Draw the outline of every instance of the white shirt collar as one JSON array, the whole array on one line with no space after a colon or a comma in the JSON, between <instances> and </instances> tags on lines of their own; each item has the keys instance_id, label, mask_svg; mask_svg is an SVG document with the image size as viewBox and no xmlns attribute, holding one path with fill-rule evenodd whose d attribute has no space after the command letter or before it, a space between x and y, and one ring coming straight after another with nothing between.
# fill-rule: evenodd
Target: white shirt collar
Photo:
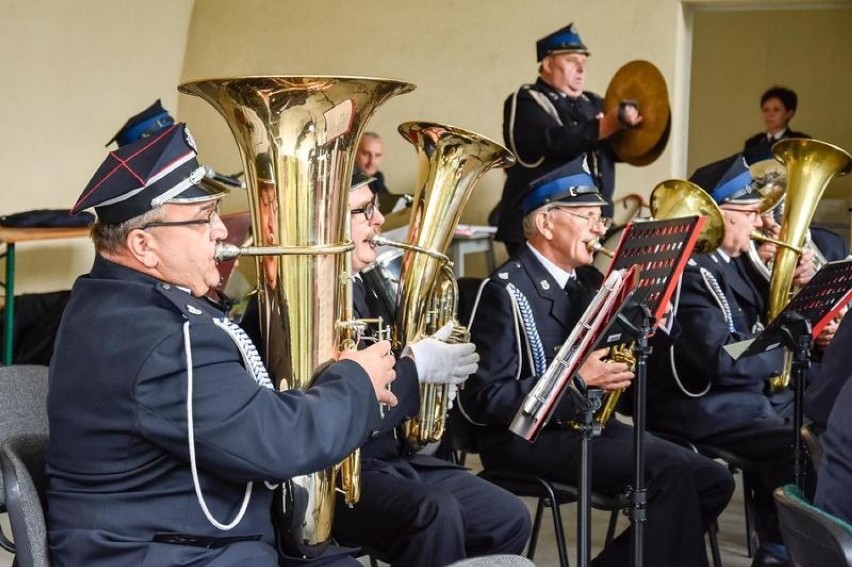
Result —
<instances>
[{"instance_id":1,"label":"white shirt collar","mask_svg":"<svg viewBox=\"0 0 852 567\"><path fill-rule=\"evenodd\" d=\"M725 261L726 264L731 262L731 257L724 252L720 247L716 251L720 258Z\"/></svg>"},{"instance_id":2,"label":"white shirt collar","mask_svg":"<svg viewBox=\"0 0 852 567\"><path fill-rule=\"evenodd\" d=\"M569 279L577 277L575 271L567 272L548 259L543 255L533 246L528 242L526 242L526 246L531 250L536 257L543 265L547 271L557 283L560 288L564 288Z\"/></svg>"}]
</instances>

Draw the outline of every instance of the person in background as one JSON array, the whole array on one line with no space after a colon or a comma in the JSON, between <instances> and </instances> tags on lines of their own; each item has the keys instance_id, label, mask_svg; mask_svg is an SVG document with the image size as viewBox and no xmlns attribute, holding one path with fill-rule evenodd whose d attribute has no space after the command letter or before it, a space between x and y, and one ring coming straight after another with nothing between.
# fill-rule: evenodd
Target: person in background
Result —
<instances>
[{"instance_id":1,"label":"person in background","mask_svg":"<svg viewBox=\"0 0 852 567\"><path fill-rule=\"evenodd\" d=\"M99 219L91 232L97 253L91 271L76 281L59 331L50 372L47 406L51 434L47 458L47 525L52 564L57 567L172 567L176 565L277 567L305 563L279 554L271 516L272 490L281 480L331 467L365 442L380 423L380 404L396 405L396 397L387 387L395 377L388 341L361 351L341 353L308 391L276 391L252 341L203 295L219 281L214 249L228 234L217 212L222 193L199 184L205 170L197 161L195 144L184 123L175 123L109 153L72 209L72 213L94 207ZM323 564L359 565L347 554L326 557Z\"/></svg>"},{"instance_id":2,"label":"person in background","mask_svg":"<svg viewBox=\"0 0 852 567\"><path fill-rule=\"evenodd\" d=\"M530 519L526 508L517 497L446 460L411 450L406 445L401 427L404 420L416 416L420 406L420 383L446 384L453 389L460 387L477 366L478 356L472 343L444 343L450 329L449 325L435 334L407 346L396 364L397 379L391 387L400 403L386 413L379 428L361 449L362 465L361 483L362 497L356 506L348 507L338 499L333 534L339 543L368 550L373 556L393 566L406 567L439 567L470 556L521 553L530 534ZM352 238L356 246L352 254L353 298L356 319L374 317L374 298L357 273L376 259L372 239L380 232L384 217L378 209L369 179L356 169L349 197Z\"/></svg>"},{"instance_id":3,"label":"person in background","mask_svg":"<svg viewBox=\"0 0 852 567\"><path fill-rule=\"evenodd\" d=\"M785 87L779 86L774 86L763 93L760 100L760 105L764 127L764 131L754 135L746 140L744 144L744 149L762 148L771 149L772 145L779 140L786 138L810 138L810 135L790 129L789 123L797 111L798 98L795 92Z\"/></svg>"},{"instance_id":4,"label":"person in background","mask_svg":"<svg viewBox=\"0 0 852 567\"><path fill-rule=\"evenodd\" d=\"M581 438L570 426L581 405L566 393L555 408L551 419L532 444L507 429L523 401L552 362L560 346L567 339L602 284L603 276L591 266L593 258L587 243L603 236L610 220L600 215L605 202L590 174L584 155L526 186L521 202L526 240L515 255L489 277L479 291L470 324L471 338L481 356L480 366L459 394L462 413L475 425L474 432L484 469L530 473L554 481L577 485ZM645 564L658 567L707 566L703 535L727 504L735 487L730 473L720 464L652 435L646 435L647 522L645 526ZM633 480L633 427L611 418L600 435L591 442L592 490L609 495L621 495ZM626 363L606 360L607 349L593 351L577 373L585 386L610 392L629 387L634 375ZM621 533L602 550L593 563L596 567L628 565L632 528Z\"/></svg>"},{"instance_id":5,"label":"person in background","mask_svg":"<svg viewBox=\"0 0 852 567\"><path fill-rule=\"evenodd\" d=\"M385 215L400 207L400 199L406 199L390 191L386 186L384 174L380 169L384 156L385 149L383 140L377 132L367 131L361 135L355 157L355 167L365 175L373 179L369 185L373 192L377 195L380 211Z\"/></svg>"},{"instance_id":6,"label":"person in background","mask_svg":"<svg viewBox=\"0 0 852 567\"><path fill-rule=\"evenodd\" d=\"M615 185L615 156L607 140L620 130L637 126L642 120L639 108L626 102L604 114L602 97L584 89L589 51L572 23L540 39L535 45L540 74L534 84L525 84L505 100L503 114L503 134L506 145L518 158L517 163L508 169L501 199L490 216L490 222L498 227L495 239L504 243L511 256L524 240L522 225L523 214L521 203L525 188L531 181L581 156L586 156L596 186L600 188L604 201L604 214L611 214L611 203Z\"/></svg>"}]
</instances>

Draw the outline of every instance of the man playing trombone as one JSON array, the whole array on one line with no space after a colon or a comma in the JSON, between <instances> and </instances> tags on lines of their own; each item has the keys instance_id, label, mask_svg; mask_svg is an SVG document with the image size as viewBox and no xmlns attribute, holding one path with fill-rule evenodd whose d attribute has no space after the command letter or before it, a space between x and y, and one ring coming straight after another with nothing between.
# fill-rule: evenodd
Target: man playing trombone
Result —
<instances>
[{"instance_id":1,"label":"man playing trombone","mask_svg":"<svg viewBox=\"0 0 852 567\"><path fill-rule=\"evenodd\" d=\"M554 358L559 346L569 335L602 282L603 276L591 266L593 258L588 245L604 235L609 221L600 214L605 203L590 173L584 156L526 186L521 202L526 242L510 260L494 272L481 287L470 325L471 335L481 357L480 366L460 394L461 411L473 422L484 468L531 473L556 481L577 485L580 437L569 425L578 409L567 394L556 407L551 420L532 444L507 430L520 405ZM713 461L651 435L646 435L647 521L644 563L655 567L707 565L703 534L729 502L734 483L726 469ZM613 419L606 424L600 437L592 440L592 490L613 495L623 493L633 478L633 428ZM634 375L626 363L604 361L606 350L594 351L577 373L587 386L610 391L628 387ZM595 560L593 565L628 565L631 529L612 540Z\"/></svg>"}]
</instances>

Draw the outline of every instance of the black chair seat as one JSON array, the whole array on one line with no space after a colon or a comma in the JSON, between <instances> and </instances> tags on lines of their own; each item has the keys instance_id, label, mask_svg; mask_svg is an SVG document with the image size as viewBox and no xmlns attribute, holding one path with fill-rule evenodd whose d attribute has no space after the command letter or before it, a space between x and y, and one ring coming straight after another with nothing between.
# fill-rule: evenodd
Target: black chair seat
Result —
<instances>
[{"instance_id":1,"label":"black chair seat","mask_svg":"<svg viewBox=\"0 0 852 567\"><path fill-rule=\"evenodd\" d=\"M520 497L529 497L538 499L527 555L530 560L534 558L545 508L550 508L552 517L560 567L569 567L569 562L563 522L560 510L560 505L579 501L579 490L576 486L547 480L534 475L507 471L483 470L478 476ZM610 496L593 492L590 497L592 508L611 512L605 541L607 545L614 537L619 511L627 505L626 497L622 495Z\"/></svg>"}]
</instances>

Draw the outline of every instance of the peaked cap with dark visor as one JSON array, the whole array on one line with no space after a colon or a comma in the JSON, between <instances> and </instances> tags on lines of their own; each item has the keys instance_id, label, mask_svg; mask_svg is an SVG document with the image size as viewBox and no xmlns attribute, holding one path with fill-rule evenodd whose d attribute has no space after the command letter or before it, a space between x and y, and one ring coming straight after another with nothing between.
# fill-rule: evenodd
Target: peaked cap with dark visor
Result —
<instances>
[{"instance_id":1,"label":"peaked cap with dark visor","mask_svg":"<svg viewBox=\"0 0 852 567\"><path fill-rule=\"evenodd\" d=\"M735 154L697 169L689 179L689 180L708 192L717 204L730 203L734 202L745 205L759 203L762 199L761 194L755 191L753 183L754 181L743 154Z\"/></svg>"},{"instance_id":2,"label":"peaked cap with dark visor","mask_svg":"<svg viewBox=\"0 0 852 567\"><path fill-rule=\"evenodd\" d=\"M205 168L198 163L195 143L185 123L178 123L110 152L93 177L71 210L72 214L94 207L100 223L105 224L119 223L143 214L166 203L197 203L219 198L226 193L225 189L199 185L205 174Z\"/></svg>"},{"instance_id":3,"label":"peaked cap with dark visor","mask_svg":"<svg viewBox=\"0 0 852 567\"><path fill-rule=\"evenodd\" d=\"M557 204L561 206L601 206L606 204L589 171L585 155L583 155L541 177L530 182L525 188L521 203L522 212L524 216L547 204Z\"/></svg>"}]
</instances>

